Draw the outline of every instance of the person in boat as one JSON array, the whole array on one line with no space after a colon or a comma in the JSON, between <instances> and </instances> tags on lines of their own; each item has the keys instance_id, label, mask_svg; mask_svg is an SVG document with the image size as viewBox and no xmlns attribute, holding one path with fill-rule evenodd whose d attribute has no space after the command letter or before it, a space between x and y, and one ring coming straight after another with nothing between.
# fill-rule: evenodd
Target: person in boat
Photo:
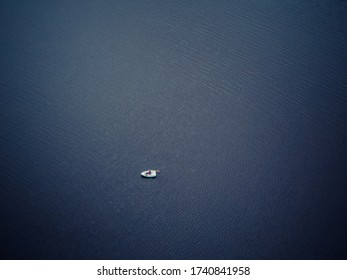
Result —
<instances>
[{"instance_id":1,"label":"person in boat","mask_svg":"<svg viewBox=\"0 0 347 280\"><path fill-rule=\"evenodd\" d=\"M149 175L151 175L151 171L150 170L146 173Z\"/></svg>"}]
</instances>

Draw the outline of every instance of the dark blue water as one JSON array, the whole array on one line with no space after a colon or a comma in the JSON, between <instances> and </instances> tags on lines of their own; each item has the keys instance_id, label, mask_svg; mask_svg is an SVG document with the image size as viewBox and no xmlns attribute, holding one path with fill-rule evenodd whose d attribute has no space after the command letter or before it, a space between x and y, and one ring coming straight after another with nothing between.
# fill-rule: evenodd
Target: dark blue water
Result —
<instances>
[{"instance_id":1,"label":"dark blue water","mask_svg":"<svg viewBox=\"0 0 347 280\"><path fill-rule=\"evenodd\" d=\"M302 1L297 0L277 1L46 1L0 1L0 117L0 258L5 259L347 259L347 188L346 147L347 125L347 2L338 0ZM154 180L141 179L140 172L148 168L161 169L162 173Z\"/></svg>"}]
</instances>

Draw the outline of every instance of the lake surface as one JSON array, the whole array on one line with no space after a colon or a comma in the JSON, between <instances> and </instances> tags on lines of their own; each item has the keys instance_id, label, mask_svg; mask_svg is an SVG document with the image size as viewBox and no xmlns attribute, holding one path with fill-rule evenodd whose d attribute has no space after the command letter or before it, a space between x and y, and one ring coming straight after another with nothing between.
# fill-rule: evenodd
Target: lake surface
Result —
<instances>
[{"instance_id":1,"label":"lake surface","mask_svg":"<svg viewBox=\"0 0 347 280\"><path fill-rule=\"evenodd\" d=\"M337 0L235 1L0 1L0 117L0 258L5 259L347 259L347 178L346 174L347 96L347 2ZM149 168L162 170L160 176L151 180L140 178L140 172Z\"/></svg>"}]
</instances>

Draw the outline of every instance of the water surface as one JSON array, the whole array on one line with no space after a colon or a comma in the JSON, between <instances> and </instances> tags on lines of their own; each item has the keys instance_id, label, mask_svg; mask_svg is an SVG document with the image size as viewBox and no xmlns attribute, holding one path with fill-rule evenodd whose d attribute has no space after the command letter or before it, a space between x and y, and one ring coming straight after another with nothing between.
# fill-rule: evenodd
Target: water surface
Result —
<instances>
[{"instance_id":1,"label":"water surface","mask_svg":"<svg viewBox=\"0 0 347 280\"><path fill-rule=\"evenodd\" d=\"M297 0L277 1L148 1L1 1L0 8L0 107L1 124L0 137L0 255L2 259L347 259L346 125L347 85L347 5L345 1L301 1ZM161 169L162 173L154 180L141 179L140 172L149 168Z\"/></svg>"}]
</instances>

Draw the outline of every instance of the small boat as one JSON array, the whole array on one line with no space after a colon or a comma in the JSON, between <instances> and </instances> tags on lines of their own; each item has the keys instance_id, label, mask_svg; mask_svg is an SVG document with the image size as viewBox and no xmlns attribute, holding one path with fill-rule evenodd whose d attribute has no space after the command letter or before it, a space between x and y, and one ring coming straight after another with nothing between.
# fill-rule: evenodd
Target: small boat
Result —
<instances>
[{"instance_id":1,"label":"small boat","mask_svg":"<svg viewBox=\"0 0 347 280\"><path fill-rule=\"evenodd\" d=\"M161 172L158 170L147 170L142 172L141 171L141 176L148 178L154 178L158 175L156 174Z\"/></svg>"}]
</instances>

